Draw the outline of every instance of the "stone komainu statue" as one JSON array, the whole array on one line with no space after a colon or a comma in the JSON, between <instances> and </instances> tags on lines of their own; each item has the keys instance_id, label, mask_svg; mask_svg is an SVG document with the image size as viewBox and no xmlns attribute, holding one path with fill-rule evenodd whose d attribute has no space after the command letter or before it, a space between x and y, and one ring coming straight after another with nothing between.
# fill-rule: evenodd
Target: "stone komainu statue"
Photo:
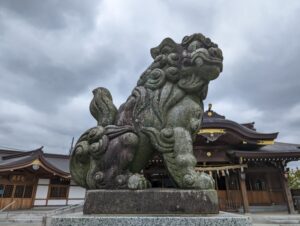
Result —
<instances>
[{"instance_id":1,"label":"stone komainu statue","mask_svg":"<svg viewBox=\"0 0 300 226\"><path fill-rule=\"evenodd\" d=\"M195 172L196 159L193 153L193 140L200 127L203 111L203 101L207 94L209 81L217 78L222 69L222 52L215 43L201 34L196 34L184 37L182 43L178 44L169 38L164 39L159 46L151 49L151 54L154 61L141 76L131 94L125 103L120 106L119 110L114 106L110 92L105 88L100 87L93 91L94 97L90 105L91 114L99 122L97 126L86 131L79 139L71 155L70 168L72 178L80 185L88 189L117 189L121 188L140 189L151 187L150 183L140 173L156 152L160 153L163 159L166 168L171 178L179 188L200 189L214 189L214 181L208 174Z\"/></svg>"}]
</instances>

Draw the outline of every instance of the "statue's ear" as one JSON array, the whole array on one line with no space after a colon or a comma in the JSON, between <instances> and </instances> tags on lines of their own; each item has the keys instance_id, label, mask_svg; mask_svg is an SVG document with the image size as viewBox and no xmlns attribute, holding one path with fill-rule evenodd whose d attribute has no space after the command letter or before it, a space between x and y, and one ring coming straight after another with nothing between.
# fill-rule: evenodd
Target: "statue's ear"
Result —
<instances>
[{"instance_id":1,"label":"statue's ear","mask_svg":"<svg viewBox=\"0 0 300 226\"><path fill-rule=\"evenodd\" d=\"M158 55L163 54L167 54L176 51L177 45L171 38L165 38L158 46L153 48L150 50L152 58L155 59Z\"/></svg>"},{"instance_id":2,"label":"statue's ear","mask_svg":"<svg viewBox=\"0 0 300 226\"><path fill-rule=\"evenodd\" d=\"M187 45L188 41L189 43L190 41L192 37L193 36L185 36L182 41L182 45Z\"/></svg>"}]
</instances>

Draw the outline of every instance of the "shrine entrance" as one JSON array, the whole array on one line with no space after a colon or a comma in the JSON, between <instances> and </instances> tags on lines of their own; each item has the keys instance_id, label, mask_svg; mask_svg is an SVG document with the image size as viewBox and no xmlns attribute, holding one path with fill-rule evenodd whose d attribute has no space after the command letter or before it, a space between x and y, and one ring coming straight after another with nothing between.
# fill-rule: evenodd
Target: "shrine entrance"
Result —
<instances>
[{"instance_id":1,"label":"shrine entrance","mask_svg":"<svg viewBox=\"0 0 300 226\"><path fill-rule=\"evenodd\" d=\"M219 206L220 210L230 212L236 212L240 210L238 209L243 209L243 205L241 191L240 189L238 175L235 173L231 173L230 175L222 176L214 176L214 177L216 184L216 189L218 193L219 201Z\"/></svg>"},{"instance_id":2,"label":"shrine entrance","mask_svg":"<svg viewBox=\"0 0 300 226\"><path fill-rule=\"evenodd\" d=\"M256 169L250 168L247 173L246 180L247 192L249 203L249 205L257 206L270 205L285 205L286 201L284 197L284 191L283 191L281 178L278 177L279 173L277 169L266 167L262 169Z\"/></svg>"},{"instance_id":3,"label":"shrine entrance","mask_svg":"<svg viewBox=\"0 0 300 226\"><path fill-rule=\"evenodd\" d=\"M3 176L2 174L0 181L0 210L10 204L11 204L8 209L9 210L24 209L28 209L32 207L33 205L33 199L36 186L35 180L33 175L15 175Z\"/></svg>"}]
</instances>

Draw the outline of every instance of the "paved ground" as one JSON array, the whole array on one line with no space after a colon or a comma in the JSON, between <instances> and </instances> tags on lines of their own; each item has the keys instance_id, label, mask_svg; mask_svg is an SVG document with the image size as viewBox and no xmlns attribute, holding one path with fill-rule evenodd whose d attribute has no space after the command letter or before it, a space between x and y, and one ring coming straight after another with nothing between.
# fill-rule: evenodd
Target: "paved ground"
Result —
<instances>
[{"instance_id":1,"label":"paved ground","mask_svg":"<svg viewBox=\"0 0 300 226\"><path fill-rule=\"evenodd\" d=\"M264 213L246 214L252 218L253 224L255 226L271 226L269 225L276 226L300 226L300 214L295 214L291 215L286 212L275 212L271 213Z\"/></svg>"},{"instance_id":2,"label":"paved ground","mask_svg":"<svg viewBox=\"0 0 300 226\"><path fill-rule=\"evenodd\" d=\"M0 212L0 226L49 226L50 224L51 216L54 215L65 213L70 213L83 210L82 209L82 205L72 205L74 206L56 207L46 207L36 208L28 210L10 211Z\"/></svg>"},{"instance_id":3,"label":"paved ground","mask_svg":"<svg viewBox=\"0 0 300 226\"><path fill-rule=\"evenodd\" d=\"M45 224L45 218L43 221L43 216L51 210L47 209L42 209L38 210L16 211L9 211L7 218L7 212L0 213L0 226L49 226L49 218ZM264 213L246 214L251 217L253 222L253 226L300 226L300 214L290 215L286 212L279 212L275 213Z\"/></svg>"}]
</instances>

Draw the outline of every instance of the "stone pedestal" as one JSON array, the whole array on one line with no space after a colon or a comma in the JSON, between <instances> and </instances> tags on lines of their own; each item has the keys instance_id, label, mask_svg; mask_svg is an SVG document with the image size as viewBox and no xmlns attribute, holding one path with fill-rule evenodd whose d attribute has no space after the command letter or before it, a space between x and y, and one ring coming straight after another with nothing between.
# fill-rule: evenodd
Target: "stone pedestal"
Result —
<instances>
[{"instance_id":1,"label":"stone pedestal","mask_svg":"<svg viewBox=\"0 0 300 226\"><path fill-rule=\"evenodd\" d=\"M84 205L83 212L85 214L215 214L219 212L217 192L214 190L193 190L171 189L146 189L144 190L91 190L87 191L86 198Z\"/></svg>"},{"instance_id":2,"label":"stone pedestal","mask_svg":"<svg viewBox=\"0 0 300 226\"><path fill-rule=\"evenodd\" d=\"M252 224L250 218L248 217L235 214L222 213L218 214L202 215L182 215L178 214L174 215L150 215L152 216L143 215L84 215L80 213L61 216L56 216L52 217L51 225L54 226L96 226L165 226L169 225L176 226L251 226Z\"/></svg>"},{"instance_id":3,"label":"stone pedestal","mask_svg":"<svg viewBox=\"0 0 300 226\"><path fill-rule=\"evenodd\" d=\"M190 190L168 189L148 189L144 190L91 190L87 192L84 206L83 213L78 213L52 217L51 226L117 226L165 226L169 225L176 226L182 226L186 225L191 226L248 226L252 225L249 217L225 213L219 213L217 192L214 190Z\"/></svg>"}]
</instances>

